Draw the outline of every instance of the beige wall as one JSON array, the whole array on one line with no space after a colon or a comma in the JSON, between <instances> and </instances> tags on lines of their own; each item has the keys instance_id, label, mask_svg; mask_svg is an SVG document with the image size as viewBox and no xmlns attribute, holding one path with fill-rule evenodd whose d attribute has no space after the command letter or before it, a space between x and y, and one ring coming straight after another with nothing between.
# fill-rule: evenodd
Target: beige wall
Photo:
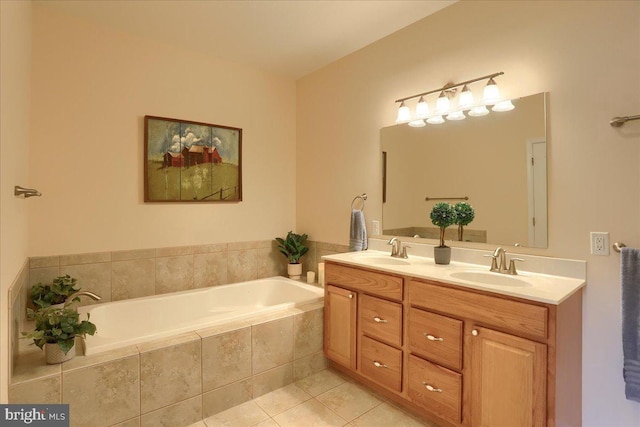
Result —
<instances>
[{"instance_id":1,"label":"beige wall","mask_svg":"<svg viewBox=\"0 0 640 427\"><path fill-rule=\"evenodd\" d=\"M503 2L462 1L303 78L298 82L297 161L306 166L297 175L297 227L322 241L348 242L349 203L356 194L368 192L366 220L381 219L379 129L393 124L397 110L395 99L442 86L448 81L459 81L499 71L506 72L498 81L502 91L508 98L549 91L549 249L528 251L558 257L585 259L588 263L588 284L585 292L583 316L583 413L585 426L627 426L640 424L640 406L623 398L619 269L619 254L599 258L589 254L589 231L609 231L612 241L622 241L631 246L640 247L640 127L637 121L615 130L608 123L612 116L640 114L640 1Z\"/></svg>"},{"instance_id":2,"label":"beige wall","mask_svg":"<svg viewBox=\"0 0 640 427\"><path fill-rule=\"evenodd\" d=\"M23 265L27 255L27 206L33 204L33 199L25 200L14 197L13 192L13 185L30 186L28 175L29 103L31 56L31 3L18 1L1 1L0 6L0 55L1 70L0 85L0 234L0 349L0 402L7 402L8 352L8 330L9 318L8 289Z\"/></svg>"},{"instance_id":3,"label":"beige wall","mask_svg":"<svg viewBox=\"0 0 640 427\"><path fill-rule=\"evenodd\" d=\"M33 256L224 242L268 240L295 227L295 81L180 48L124 34L53 12L41 4L35 3L33 19L33 85L30 156L30 181L45 194L29 212L30 241L29 254ZM143 118L145 114L225 125L243 128L243 202L226 204L143 204Z\"/></svg>"}]
</instances>

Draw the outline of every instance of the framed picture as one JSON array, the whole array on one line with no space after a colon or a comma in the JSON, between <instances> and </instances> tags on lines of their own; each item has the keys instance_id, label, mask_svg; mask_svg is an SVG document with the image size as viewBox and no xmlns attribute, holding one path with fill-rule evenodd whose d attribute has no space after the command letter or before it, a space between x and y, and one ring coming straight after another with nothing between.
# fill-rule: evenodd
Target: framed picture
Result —
<instances>
[{"instance_id":1,"label":"framed picture","mask_svg":"<svg viewBox=\"0 0 640 427\"><path fill-rule=\"evenodd\" d=\"M237 202L242 200L242 174L241 163L242 129L233 127L151 116L145 116L144 149L144 202Z\"/></svg>"}]
</instances>

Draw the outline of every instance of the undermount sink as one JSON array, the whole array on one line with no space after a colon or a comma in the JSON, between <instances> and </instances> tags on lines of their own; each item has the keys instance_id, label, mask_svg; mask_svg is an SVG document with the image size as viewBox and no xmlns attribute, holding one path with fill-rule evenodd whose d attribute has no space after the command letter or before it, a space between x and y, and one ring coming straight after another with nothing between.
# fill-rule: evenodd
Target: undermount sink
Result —
<instances>
[{"instance_id":1,"label":"undermount sink","mask_svg":"<svg viewBox=\"0 0 640 427\"><path fill-rule=\"evenodd\" d=\"M491 272L477 271L460 271L449 274L452 278L489 285L517 287L527 287L532 286L531 284L514 276Z\"/></svg>"},{"instance_id":2,"label":"undermount sink","mask_svg":"<svg viewBox=\"0 0 640 427\"><path fill-rule=\"evenodd\" d=\"M372 255L362 253L357 255L353 257L360 262L367 263L373 265L409 265L411 264L408 260L398 258L394 258L390 256Z\"/></svg>"}]
</instances>

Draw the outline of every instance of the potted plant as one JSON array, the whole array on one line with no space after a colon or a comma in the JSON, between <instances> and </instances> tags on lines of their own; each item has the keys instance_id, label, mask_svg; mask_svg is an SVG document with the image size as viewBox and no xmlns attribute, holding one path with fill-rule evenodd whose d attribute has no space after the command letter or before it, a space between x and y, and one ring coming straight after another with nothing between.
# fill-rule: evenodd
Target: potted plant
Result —
<instances>
[{"instance_id":1,"label":"potted plant","mask_svg":"<svg viewBox=\"0 0 640 427\"><path fill-rule=\"evenodd\" d=\"M55 277L51 285L43 285L42 283L38 283L31 288L30 297L33 304L37 309L47 308L48 307L66 303L68 297L80 290L80 288L75 288L77 279L67 275ZM78 296L72 300L75 301L79 301Z\"/></svg>"},{"instance_id":2,"label":"potted plant","mask_svg":"<svg viewBox=\"0 0 640 427\"><path fill-rule=\"evenodd\" d=\"M285 239L278 237L274 238L278 243L278 250L289 260L288 269L288 274L291 279L300 279L302 272L302 264L300 264L300 258L306 254L308 250L304 243L307 239L307 234L297 234L289 231Z\"/></svg>"},{"instance_id":3,"label":"potted plant","mask_svg":"<svg viewBox=\"0 0 640 427\"><path fill-rule=\"evenodd\" d=\"M460 202L453 205L456 215L456 223L458 226L458 241L463 241L463 228L467 225L472 222L475 216L475 210L471 205L466 202Z\"/></svg>"},{"instance_id":4,"label":"potted plant","mask_svg":"<svg viewBox=\"0 0 640 427\"><path fill-rule=\"evenodd\" d=\"M438 202L433 207L430 216L432 223L436 226L440 228L440 245L434 248L434 259L436 264L449 264L451 256L451 248L445 245L444 241L445 235L445 230L447 227L456 223L456 212L453 207L453 206L445 202Z\"/></svg>"},{"instance_id":5,"label":"potted plant","mask_svg":"<svg viewBox=\"0 0 640 427\"><path fill-rule=\"evenodd\" d=\"M34 344L40 348L45 350L46 360L48 364L54 364L63 362L72 359L75 355L75 338L79 336L84 338L87 334L94 335L96 331L96 325L89 321L89 314L87 314L87 320L80 321L79 314L75 309L65 308L57 308L50 307L39 310L28 309L28 315L35 320L35 330L31 332L22 332L23 338L33 339Z\"/></svg>"}]
</instances>

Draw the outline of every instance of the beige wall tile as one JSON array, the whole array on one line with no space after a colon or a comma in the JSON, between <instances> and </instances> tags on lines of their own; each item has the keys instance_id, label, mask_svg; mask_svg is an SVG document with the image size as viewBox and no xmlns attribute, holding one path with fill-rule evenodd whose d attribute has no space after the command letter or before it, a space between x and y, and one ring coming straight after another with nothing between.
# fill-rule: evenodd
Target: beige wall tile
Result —
<instances>
[{"instance_id":1,"label":"beige wall tile","mask_svg":"<svg viewBox=\"0 0 640 427\"><path fill-rule=\"evenodd\" d=\"M16 404L20 403L31 404L61 403L61 387L60 376L54 376L37 380L25 382L13 385L9 387L9 403Z\"/></svg>"},{"instance_id":2,"label":"beige wall tile","mask_svg":"<svg viewBox=\"0 0 640 427\"><path fill-rule=\"evenodd\" d=\"M194 246L182 246L180 247L174 247L156 248L156 257L172 257L188 255L193 255L194 251Z\"/></svg>"},{"instance_id":3,"label":"beige wall tile","mask_svg":"<svg viewBox=\"0 0 640 427\"><path fill-rule=\"evenodd\" d=\"M52 267L56 267L60 265L60 256L46 256L42 257L29 257L29 268L39 268Z\"/></svg>"},{"instance_id":4,"label":"beige wall tile","mask_svg":"<svg viewBox=\"0 0 640 427\"><path fill-rule=\"evenodd\" d=\"M245 249L247 250L233 251L228 251L228 283L235 283L257 279L257 249Z\"/></svg>"},{"instance_id":5,"label":"beige wall tile","mask_svg":"<svg viewBox=\"0 0 640 427\"><path fill-rule=\"evenodd\" d=\"M253 376L253 398L256 398L293 382L293 364L289 363Z\"/></svg>"},{"instance_id":6,"label":"beige wall tile","mask_svg":"<svg viewBox=\"0 0 640 427\"><path fill-rule=\"evenodd\" d=\"M227 250L227 243L220 243L216 244L212 244L200 245L194 246L194 254L214 253L217 252L226 252Z\"/></svg>"},{"instance_id":7,"label":"beige wall tile","mask_svg":"<svg viewBox=\"0 0 640 427\"><path fill-rule=\"evenodd\" d=\"M88 356L76 357L66 362L61 365L63 372L68 372L74 370L81 369L106 363L115 361L129 357L137 357L139 353L136 346L129 346L122 348L108 351Z\"/></svg>"},{"instance_id":8,"label":"beige wall tile","mask_svg":"<svg viewBox=\"0 0 640 427\"><path fill-rule=\"evenodd\" d=\"M287 261L285 257L275 249L272 246L267 248L259 248L257 251L258 272L257 273L258 278L261 278L277 276L287 276Z\"/></svg>"},{"instance_id":9,"label":"beige wall tile","mask_svg":"<svg viewBox=\"0 0 640 427\"><path fill-rule=\"evenodd\" d=\"M294 375L294 381L297 381L321 371L327 368L328 364L326 359L322 351L299 359L295 359L293 363Z\"/></svg>"},{"instance_id":10,"label":"beige wall tile","mask_svg":"<svg viewBox=\"0 0 640 427\"><path fill-rule=\"evenodd\" d=\"M312 354L322 350L323 346L323 309L316 309L316 310L305 312L294 316L294 359L298 359Z\"/></svg>"},{"instance_id":11,"label":"beige wall tile","mask_svg":"<svg viewBox=\"0 0 640 427\"><path fill-rule=\"evenodd\" d=\"M252 363L254 375L272 368L291 362L293 359L293 318L290 316L285 318L264 323L252 326Z\"/></svg>"},{"instance_id":12,"label":"beige wall tile","mask_svg":"<svg viewBox=\"0 0 640 427\"><path fill-rule=\"evenodd\" d=\"M11 379L11 383L15 384L23 382L51 376L59 376L61 372L61 364L51 365L46 364L44 352L33 345L28 352L22 353L21 352L20 357L14 367L14 373Z\"/></svg>"},{"instance_id":13,"label":"beige wall tile","mask_svg":"<svg viewBox=\"0 0 640 427\"><path fill-rule=\"evenodd\" d=\"M226 252L214 252L210 253L194 254L194 288L200 288L225 284L227 283L227 266L228 258Z\"/></svg>"},{"instance_id":14,"label":"beige wall tile","mask_svg":"<svg viewBox=\"0 0 640 427\"><path fill-rule=\"evenodd\" d=\"M120 261L112 262L112 280L111 297L112 301L147 296L155 294L155 268L156 264L155 259L136 259L138 260Z\"/></svg>"},{"instance_id":15,"label":"beige wall tile","mask_svg":"<svg viewBox=\"0 0 640 427\"><path fill-rule=\"evenodd\" d=\"M247 327L242 329L202 339L202 364L203 372L202 377L203 391L209 391L251 376L252 369L251 358L251 328Z\"/></svg>"},{"instance_id":16,"label":"beige wall tile","mask_svg":"<svg viewBox=\"0 0 640 427\"><path fill-rule=\"evenodd\" d=\"M105 263L93 263L78 265L69 265L60 267L61 275L67 274L77 279L77 286L83 290L93 292L100 296L101 300L97 302L87 297L81 297L81 301L77 305L82 306L111 301L111 262Z\"/></svg>"},{"instance_id":17,"label":"beige wall tile","mask_svg":"<svg viewBox=\"0 0 640 427\"><path fill-rule=\"evenodd\" d=\"M54 278L60 275L60 267L45 267L43 268L31 268L29 272L29 279L28 283L30 287L38 283L47 284L51 284Z\"/></svg>"},{"instance_id":18,"label":"beige wall tile","mask_svg":"<svg viewBox=\"0 0 640 427\"><path fill-rule=\"evenodd\" d=\"M60 266L72 265L100 263L111 262L111 252L101 252L97 253L86 253L82 254L62 255L59 258Z\"/></svg>"},{"instance_id":19,"label":"beige wall tile","mask_svg":"<svg viewBox=\"0 0 640 427\"><path fill-rule=\"evenodd\" d=\"M203 418L209 417L243 403L252 399L253 389L251 379L246 379L211 391L203 393Z\"/></svg>"},{"instance_id":20,"label":"beige wall tile","mask_svg":"<svg viewBox=\"0 0 640 427\"><path fill-rule=\"evenodd\" d=\"M111 252L112 261L121 261L143 259L148 259L156 257L156 249L139 249L137 250L131 250L117 251Z\"/></svg>"},{"instance_id":21,"label":"beige wall tile","mask_svg":"<svg viewBox=\"0 0 640 427\"><path fill-rule=\"evenodd\" d=\"M254 400L261 408L271 416L274 416L312 398L312 397L294 384L293 383L258 397Z\"/></svg>"},{"instance_id":22,"label":"beige wall tile","mask_svg":"<svg viewBox=\"0 0 640 427\"><path fill-rule=\"evenodd\" d=\"M189 255L187 256L178 256L162 258L156 258L156 282L155 293L160 294L193 289L193 256Z\"/></svg>"},{"instance_id":23,"label":"beige wall tile","mask_svg":"<svg viewBox=\"0 0 640 427\"><path fill-rule=\"evenodd\" d=\"M99 365L62 373L62 402L70 404L70 415L71 425L80 427L116 424L138 416L140 408L140 392L139 361L137 356L135 356Z\"/></svg>"},{"instance_id":24,"label":"beige wall tile","mask_svg":"<svg viewBox=\"0 0 640 427\"><path fill-rule=\"evenodd\" d=\"M295 382L297 385L310 395L317 396L344 383L346 381L344 377L330 369L326 369Z\"/></svg>"},{"instance_id":25,"label":"beige wall tile","mask_svg":"<svg viewBox=\"0 0 640 427\"><path fill-rule=\"evenodd\" d=\"M202 400L200 395L143 415L141 417L141 427L161 427L187 426L202 419Z\"/></svg>"},{"instance_id":26,"label":"beige wall tile","mask_svg":"<svg viewBox=\"0 0 640 427\"><path fill-rule=\"evenodd\" d=\"M201 340L198 340L140 354L140 374L141 408L143 414L183 400L196 396L201 393Z\"/></svg>"},{"instance_id":27,"label":"beige wall tile","mask_svg":"<svg viewBox=\"0 0 640 427\"><path fill-rule=\"evenodd\" d=\"M260 241L245 241L243 242L229 242L228 245L228 250L229 252L234 251L238 251L252 249L256 249L260 247L261 247L262 242Z\"/></svg>"},{"instance_id":28,"label":"beige wall tile","mask_svg":"<svg viewBox=\"0 0 640 427\"><path fill-rule=\"evenodd\" d=\"M178 345L190 343L196 341L200 342L200 336L194 332L191 331L175 335L141 343L136 345L140 353L145 353L153 351L160 350Z\"/></svg>"}]
</instances>

